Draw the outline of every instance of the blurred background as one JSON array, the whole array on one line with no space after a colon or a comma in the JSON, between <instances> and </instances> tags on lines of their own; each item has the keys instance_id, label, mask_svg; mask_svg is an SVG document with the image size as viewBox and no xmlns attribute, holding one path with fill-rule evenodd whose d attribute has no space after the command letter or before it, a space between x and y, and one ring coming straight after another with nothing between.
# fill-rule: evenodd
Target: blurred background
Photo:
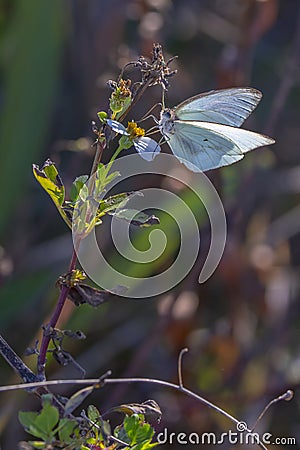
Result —
<instances>
[{"instance_id":1,"label":"blurred background","mask_svg":"<svg viewBox=\"0 0 300 450\"><path fill-rule=\"evenodd\" d=\"M88 336L85 341L66 340L65 346L90 377L97 377L110 368L116 376L145 376L177 382L177 356L186 345L190 350L184 358L184 378L186 386L215 403L251 426L267 403L288 389L295 390L294 401L275 405L259 424L258 430L278 436L300 438L299 426L300 338L299 268L300 258L300 126L300 0L91 0L53 1L0 0L0 96L1 112L0 135L0 181L1 203L0 226L0 315L1 333L20 356L40 337L40 325L47 322L57 299L56 278L66 271L72 250L71 236L52 203L32 176L31 163L42 164L49 156L56 164L68 190L75 176L89 173L93 159L91 120L95 120L97 111L107 109L110 91L105 82L117 77L123 65L143 55L150 56L153 42L161 42L167 57L179 55L172 67L178 69L168 92L168 107L198 93L231 86L252 86L265 93L261 105L247 122L246 128L269 134L277 140L275 146L254 151L238 164L208 173L225 205L228 224L228 237L224 256L214 275L202 286L197 281L201 261L197 261L195 268L174 290L156 298L140 300L121 299L95 310L86 305L76 309L67 301L60 327L81 330ZM102 411L116 404L155 399L162 408L163 418L156 430L192 432L224 432L235 427L220 415L187 397L149 384L107 386L88 399ZM38 401L25 392L0 395L0 425L2 450L15 448L24 435L17 418L17 411L39 407ZM135 107L134 118L141 117L160 97L160 88L152 87ZM81 376L74 365L62 369L49 357L48 378ZM19 382L6 362L0 360L0 383L5 384ZM210 231L207 217L201 212L201 239L209 243ZM137 180L136 190L143 184L161 186L162 179ZM108 219L101 230L101 240L110 240ZM27 364L35 371L36 357L24 357ZM58 391L68 396L76 390L69 386ZM180 444L173 443L162 448L181 448ZM224 443L221 448L232 448Z\"/></svg>"}]
</instances>

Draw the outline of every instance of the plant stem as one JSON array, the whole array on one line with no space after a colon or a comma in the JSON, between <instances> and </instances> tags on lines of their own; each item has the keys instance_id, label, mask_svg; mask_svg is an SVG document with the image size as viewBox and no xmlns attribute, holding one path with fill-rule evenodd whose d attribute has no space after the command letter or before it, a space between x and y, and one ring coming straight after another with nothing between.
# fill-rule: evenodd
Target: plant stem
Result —
<instances>
[{"instance_id":1,"label":"plant stem","mask_svg":"<svg viewBox=\"0 0 300 450\"><path fill-rule=\"evenodd\" d=\"M48 348L51 338L49 332L47 333L51 328L55 328L56 325L68 295L70 288L71 287L63 285L61 289L57 304L51 318L44 331L41 345L38 360L38 375L45 378L45 370L46 356ZM77 253L79 242L76 247L73 251L72 257L70 262L68 272L70 272L75 269L77 260Z\"/></svg>"},{"instance_id":2,"label":"plant stem","mask_svg":"<svg viewBox=\"0 0 300 450\"><path fill-rule=\"evenodd\" d=\"M111 158L109 162L110 167L119 154L124 148L124 146L123 148L120 144Z\"/></svg>"},{"instance_id":3,"label":"plant stem","mask_svg":"<svg viewBox=\"0 0 300 450\"><path fill-rule=\"evenodd\" d=\"M104 150L107 144L100 141L97 141L96 150L96 151L92 167L91 172L91 176L96 172L98 164L100 163L102 156Z\"/></svg>"},{"instance_id":4,"label":"plant stem","mask_svg":"<svg viewBox=\"0 0 300 450\"><path fill-rule=\"evenodd\" d=\"M40 397L45 394L50 393L47 387L40 383L40 379L38 375L34 374L22 360L14 351L2 336L0 334L0 353L2 356L12 368L15 372L24 382L27 390L33 392ZM64 407L57 397L53 396L53 403L59 410L62 416L64 412ZM33 384L36 386L33 388L29 388Z\"/></svg>"},{"instance_id":5,"label":"plant stem","mask_svg":"<svg viewBox=\"0 0 300 450\"><path fill-rule=\"evenodd\" d=\"M20 376L25 383L28 383L40 381L39 377L32 372L22 360L14 351L2 336L0 334L0 352L3 357L12 368L16 372L18 376Z\"/></svg>"},{"instance_id":6,"label":"plant stem","mask_svg":"<svg viewBox=\"0 0 300 450\"><path fill-rule=\"evenodd\" d=\"M60 294L56 306L49 322L45 327L41 344L38 358L37 365L38 376L45 379L45 372L46 358L47 352L51 338L49 331L56 326L57 322L59 318L69 293L70 287L63 285L61 288ZM98 164L100 163L103 152L105 148L106 144L99 141L97 143L96 152L93 163L91 171L92 185L94 178L92 175L96 172ZM68 270L69 273L76 268L77 257L77 253L80 245L80 240L79 237L75 243L74 241L74 247Z\"/></svg>"}]
</instances>

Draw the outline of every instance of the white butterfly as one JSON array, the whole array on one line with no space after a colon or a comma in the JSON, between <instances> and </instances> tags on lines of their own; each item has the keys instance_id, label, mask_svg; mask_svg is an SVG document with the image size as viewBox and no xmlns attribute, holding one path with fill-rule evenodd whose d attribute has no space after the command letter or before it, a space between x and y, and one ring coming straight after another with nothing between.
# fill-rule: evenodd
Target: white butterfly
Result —
<instances>
[{"instance_id":1,"label":"white butterfly","mask_svg":"<svg viewBox=\"0 0 300 450\"><path fill-rule=\"evenodd\" d=\"M252 88L232 88L212 91L195 96L186 100L173 109L162 109L158 125L160 131L165 138L175 156L191 170L195 172L203 171L229 165L244 158L244 153L261 146L273 144L275 141L270 137L254 132L239 128L255 108L262 97L262 92Z\"/></svg>"}]
</instances>

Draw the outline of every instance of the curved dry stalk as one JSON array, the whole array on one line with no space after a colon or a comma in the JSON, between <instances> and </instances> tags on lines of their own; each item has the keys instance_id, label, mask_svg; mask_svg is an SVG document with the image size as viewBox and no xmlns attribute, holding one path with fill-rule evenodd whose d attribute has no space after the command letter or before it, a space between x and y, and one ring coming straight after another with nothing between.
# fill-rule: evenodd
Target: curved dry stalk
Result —
<instances>
[{"instance_id":1,"label":"curved dry stalk","mask_svg":"<svg viewBox=\"0 0 300 450\"><path fill-rule=\"evenodd\" d=\"M189 349L188 348L184 348L180 351L178 359L178 379L179 385L182 389L183 388L183 384L182 369L182 361L183 355L189 351Z\"/></svg>"},{"instance_id":2,"label":"curved dry stalk","mask_svg":"<svg viewBox=\"0 0 300 450\"><path fill-rule=\"evenodd\" d=\"M283 401L289 401L293 399L294 393L293 391L289 389L285 393L270 401L266 406L258 417L254 425L251 430L253 432L257 425L268 410L272 405L278 402Z\"/></svg>"}]
</instances>

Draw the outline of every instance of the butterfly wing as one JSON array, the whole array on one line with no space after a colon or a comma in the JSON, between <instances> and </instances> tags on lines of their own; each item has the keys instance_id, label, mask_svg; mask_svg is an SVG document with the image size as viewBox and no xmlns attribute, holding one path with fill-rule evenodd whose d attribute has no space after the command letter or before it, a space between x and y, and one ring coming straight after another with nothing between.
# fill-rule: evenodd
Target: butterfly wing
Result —
<instances>
[{"instance_id":1,"label":"butterfly wing","mask_svg":"<svg viewBox=\"0 0 300 450\"><path fill-rule=\"evenodd\" d=\"M167 141L172 151L177 158L191 170L195 172L200 171L204 171L232 164L240 160L244 157L244 153L261 146L272 144L274 140L266 136L246 130L224 125L213 123L193 121L189 122L176 120L174 124L174 133L166 135Z\"/></svg>"},{"instance_id":2,"label":"butterfly wing","mask_svg":"<svg viewBox=\"0 0 300 450\"><path fill-rule=\"evenodd\" d=\"M232 88L228 89L218 90L208 92L195 96L184 101L175 108L176 117L181 120L193 120L217 123L239 127L257 106L262 97L262 93L256 89L250 88Z\"/></svg>"}]
</instances>

